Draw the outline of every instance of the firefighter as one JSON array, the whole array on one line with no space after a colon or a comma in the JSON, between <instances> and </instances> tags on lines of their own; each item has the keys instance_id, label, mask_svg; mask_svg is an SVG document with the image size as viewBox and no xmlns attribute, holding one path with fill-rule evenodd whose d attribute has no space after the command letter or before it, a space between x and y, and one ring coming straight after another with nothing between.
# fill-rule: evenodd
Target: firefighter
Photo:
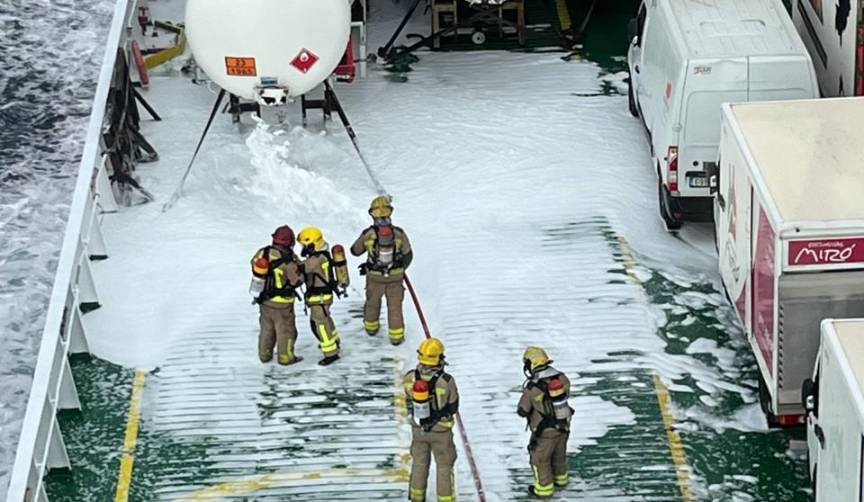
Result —
<instances>
[{"instance_id":1,"label":"firefighter","mask_svg":"<svg viewBox=\"0 0 864 502\"><path fill-rule=\"evenodd\" d=\"M298 234L298 240L302 247L304 281L306 285L305 303L309 311L311 326L313 333L319 341L319 346L324 358L318 362L323 366L329 365L339 359L340 347L340 338L330 313L330 308L333 303L333 297L337 290L333 270L333 262L329 251L329 247L321 231L313 227L307 227Z\"/></svg>"},{"instance_id":2,"label":"firefighter","mask_svg":"<svg viewBox=\"0 0 864 502\"><path fill-rule=\"evenodd\" d=\"M299 260L293 251L295 240L294 231L288 226L280 226L272 235L272 245L260 249L252 259L253 276L250 292L259 307L259 358L265 364L273 359L274 346L276 346L278 364L289 365L303 360L297 356L294 350L297 334L295 322L294 305L296 290L303 282Z\"/></svg>"},{"instance_id":3,"label":"firefighter","mask_svg":"<svg viewBox=\"0 0 864 502\"><path fill-rule=\"evenodd\" d=\"M445 360L443 343L435 338L428 338L421 343L418 350L418 366L406 374L403 381L410 413L412 418L412 442L411 447L412 465L409 490L409 499L414 502L424 502L430 465L430 452L434 457L436 465L438 502L451 502L455 500L454 466L457 456L453 438L453 428L459 403L458 389L454 378L444 371Z\"/></svg>"},{"instance_id":4,"label":"firefighter","mask_svg":"<svg viewBox=\"0 0 864 502\"><path fill-rule=\"evenodd\" d=\"M553 496L555 487L563 488L569 481L567 468L566 451L570 428L570 423L573 411L568 404L570 382L566 375L551 366L552 362L544 350L537 347L528 347L523 353L523 370L527 378L523 386L523 392L517 408L518 415L527 419L528 425L532 433L528 448L530 461L534 476L534 484L529 487L529 494L539 498L548 498Z\"/></svg>"},{"instance_id":5,"label":"firefighter","mask_svg":"<svg viewBox=\"0 0 864 502\"><path fill-rule=\"evenodd\" d=\"M361 267L361 275L366 275L366 300L364 308L364 328L371 337L379 333L382 297L386 297L388 313L388 335L392 345L400 345L405 340L405 331L402 307L405 288L403 284L405 271L413 260L413 253L407 236L403 229L393 226L390 219L393 209L390 198L386 196L379 196L372 201L369 212L373 219L373 225L365 230L350 248L353 256L367 255L367 261Z\"/></svg>"}]
</instances>

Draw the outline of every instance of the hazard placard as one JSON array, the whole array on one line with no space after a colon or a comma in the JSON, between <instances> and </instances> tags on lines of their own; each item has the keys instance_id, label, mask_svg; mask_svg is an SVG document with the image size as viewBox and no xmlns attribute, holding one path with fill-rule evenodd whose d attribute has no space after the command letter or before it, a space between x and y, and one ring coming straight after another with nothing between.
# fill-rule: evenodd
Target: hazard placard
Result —
<instances>
[{"instance_id":1,"label":"hazard placard","mask_svg":"<svg viewBox=\"0 0 864 502\"><path fill-rule=\"evenodd\" d=\"M232 76L240 76L253 77L257 76L256 60L252 57L225 57L226 71L227 75Z\"/></svg>"}]
</instances>

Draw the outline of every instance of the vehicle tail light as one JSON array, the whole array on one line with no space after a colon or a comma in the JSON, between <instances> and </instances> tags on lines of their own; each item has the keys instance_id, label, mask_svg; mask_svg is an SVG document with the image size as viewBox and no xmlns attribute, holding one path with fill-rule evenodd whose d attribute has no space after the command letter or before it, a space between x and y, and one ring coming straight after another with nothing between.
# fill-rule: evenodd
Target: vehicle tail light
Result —
<instances>
[{"instance_id":1,"label":"vehicle tail light","mask_svg":"<svg viewBox=\"0 0 864 502\"><path fill-rule=\"evenodd\" d=\"M777 421L780 426L793 426L800 425L805 423L805 415L781 415L777 417Z\"/></svg>"},{"instance_id":2,"label":"vehicle tail light","mask_svg":"<svg viewBox=\"0 0 864 502\"><path fill-rule=\"evenodd\" d=\"M667 181L669 192L677 192L679 187L678 184L678 146L671 146L668 148L667 159Z\"/></svg>"}]
</instances>

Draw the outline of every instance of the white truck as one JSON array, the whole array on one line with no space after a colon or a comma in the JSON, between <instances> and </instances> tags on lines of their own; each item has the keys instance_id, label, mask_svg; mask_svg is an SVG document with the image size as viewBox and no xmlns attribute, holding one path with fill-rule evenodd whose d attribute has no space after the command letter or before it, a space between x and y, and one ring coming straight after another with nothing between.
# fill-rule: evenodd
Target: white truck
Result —
<instances>
[{"instance_id":1,"label":"white truck","mask_svg":"<svg viewBox=\"0 0 864 502\"><path fill-rule=\"evenodd\" d=\"M861 502L864 498L864 418L864 319L827 320L822 323L822 341L812 379L805 381L802 391L802 400L807 412L808 455L812 488L815 502Z\"/></svg>"},{"instance_id":2,"label":"white truck","mask_svg":"<svg viewBox=\"0 0 864 502\"><path fill-rule=\"evenodd\" d=\"M790 425L804 422L799 392L803 381L810 376L818 347L819 323L826 318L864 317L864 142L860 133L864 128L864 98L832 99L733 104L723 104L718 172L711 175L712 191L716 193L714 205L715 230L722 282L743 326L761 371L760 395L764 411L773 425Z\"/></svg>"},{"instance_id":3,"label":"white truck","mask_svg":"<svg viewBox=\"0 0 864 502\"><path fill-rule=\"evenodd\" d=\"M792 17L795 25L814 61L822 96L831 97L864 95L864 0L792 0Z\"/></svg>"},{"instance_id":4,"label":"white truck","mask_svg":"<svg viewBox=\"0 0 864 502\"><path fill-rule=\"evenodd\" d=\"M818 87L812 61L780 0L643 0L637 16L630 24L631 45L628 54L630 77L630 109L632 114L641 118L648 133L652 155L652 168L657 171L660 214L670 231L680 228L684 219L710 220L711 202L706 171L716 161L720 123L720 104L728 102L818 98Z\"/></svg>"}]
</instances>

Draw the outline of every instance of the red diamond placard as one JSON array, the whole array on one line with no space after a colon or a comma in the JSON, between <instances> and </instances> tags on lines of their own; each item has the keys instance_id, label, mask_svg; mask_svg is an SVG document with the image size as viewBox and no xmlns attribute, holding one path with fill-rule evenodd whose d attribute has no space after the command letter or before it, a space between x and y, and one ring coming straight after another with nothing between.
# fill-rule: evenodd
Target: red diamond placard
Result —
<instances>
[{"instance_id":1,"label":"red diamond placard","mask_svg":"<svg viewBox=\"0 0 864 502\"><path fill-rule=\"evenodd\" d=\"M304 48L300 52L291 62L290 64L305 74L319 61L319 57L309 50Z\"/></svg>"}]
</instances>

